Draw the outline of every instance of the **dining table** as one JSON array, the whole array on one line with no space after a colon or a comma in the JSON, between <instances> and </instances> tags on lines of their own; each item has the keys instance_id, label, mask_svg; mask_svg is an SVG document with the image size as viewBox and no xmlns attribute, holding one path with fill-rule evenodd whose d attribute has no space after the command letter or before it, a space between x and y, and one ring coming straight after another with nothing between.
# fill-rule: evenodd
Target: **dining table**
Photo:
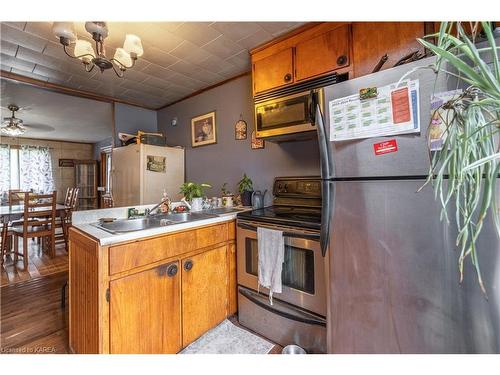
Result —
<instances>
[{"instance_id":1,"label":"dining table","mask_svg":"<svg viewBox=\"0 0 500 375\"><path fill-rule=\"evenodd\" d=\"M22 218L24 213L24 205L20 204L21 205L10 205L0 206L0 222L5 224L12 221L17 220ZM67 206L60 204L56 204L56 217L64 217L66 210ZM47 209L46 207L42 207L36 208L36 207L31 209L33 212L38 210L42 211L46 211Z\"/></svg>"}]
</instances>

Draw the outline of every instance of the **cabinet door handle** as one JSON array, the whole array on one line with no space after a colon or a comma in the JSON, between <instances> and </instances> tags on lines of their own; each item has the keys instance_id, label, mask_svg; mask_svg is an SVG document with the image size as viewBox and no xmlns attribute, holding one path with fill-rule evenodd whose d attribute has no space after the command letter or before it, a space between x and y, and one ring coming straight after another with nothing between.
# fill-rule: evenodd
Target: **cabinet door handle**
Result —
<instances>
[{"instance_id":1,"label":"cabinet door handle","mask_svg":"<svg viewBox=\"0 0 500 375\"><path fill-rule=\"evenodd\" d=\"M285 74L284 79L285 82L289 82L292 78L292 75L290 73L286 73L288 74Z\"/></svg>"},{"instance_id":2,"label":"cabinet door handle","mask_svg":"<svg viewBox=\"0 0 500 375\"><path fill-rule=\"evenodd\" d=\"M346 64L347 60L347 56L346 55L342 55L338 57L336 63L337 61L337 65L342 65Z\"/></svg>"},{"instance_id":3,"label":"cabinet door handle","mask_svg":"<svg viewBox=\"0 0 500 375\"><path fill-rule=\"evenodd\" d=\"M186 271L190 271L193 267L193 261L191 260L187 260L186 262L185 260L184 266L184 270Z\"/></svg>"},{"instance_id":4,"label":"cabinet door handle","mask_svg":"<svg viewBox=\"0 0 500 375\"><path fill-rule=\"evenodd\" d=\"M178 267L176 263L172 263L168 264L162 265L157 268L157 272L159 276L165 276L172 277L176 275L178 271Z\"/></svg>"},{"instance_id":5,"label":"cabinet door handle","mask_svg":"<svg viewBox=\"0 0 500 375\"><path fill-rule=\"evenodd\" d=\"M168 266L166 273L168 277L173 277L177 274L178 270L178 266L176 264L172 264Z\"/></svg>"}]
</instances>

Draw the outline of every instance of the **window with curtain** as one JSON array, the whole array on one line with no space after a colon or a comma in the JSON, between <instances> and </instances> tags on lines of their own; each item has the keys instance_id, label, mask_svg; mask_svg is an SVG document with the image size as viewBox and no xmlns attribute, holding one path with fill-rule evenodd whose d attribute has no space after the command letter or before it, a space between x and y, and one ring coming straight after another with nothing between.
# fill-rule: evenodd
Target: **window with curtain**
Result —
<instances>
[{"instance_id":1,"label":"window with curtain","mask_svg":"<svg viewBox=\"0 0 500 375\"><path fill-rule=\"evenodd\" d=\"M51 193L54 189L54 184L52 166L52 162L49 148L36 146L23 145L19 148L6 145L0 145L0 158L1 162L0 175L0 191L4 193L11 189L20 189L23 191L33 191L39 193Z\"/></svg>"},{"instance_id":2,"label":"window with curtain","mask_svg":"<svg viewBox=\"0 0 500 375\"><path fill-rule=\"evenodd\" d=\"M8 191L11 187L10 158L10 146L2 144L0 146L0 193L4 193Z\"/></svg>"}]
</instances>

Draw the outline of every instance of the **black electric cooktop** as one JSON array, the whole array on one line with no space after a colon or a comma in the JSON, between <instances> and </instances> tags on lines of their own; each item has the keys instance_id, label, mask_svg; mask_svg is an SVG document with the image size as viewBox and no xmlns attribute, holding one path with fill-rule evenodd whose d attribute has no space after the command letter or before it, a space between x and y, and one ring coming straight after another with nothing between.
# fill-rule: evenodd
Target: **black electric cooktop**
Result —
<instances>
[{"instance_id":1,"label":"black electric cooktop","mask_svg":"<svg viewBox=\"0 0 500 375\"><path fill-rule=\"evenodd\" d=\"M237 218L258 222L265 222L278 225L288 226L318 230L320 230L321 224L321 208L315 208L289 207L277 206L272 206L259 209L238 213Z\"/></svg>"}]
</instances>

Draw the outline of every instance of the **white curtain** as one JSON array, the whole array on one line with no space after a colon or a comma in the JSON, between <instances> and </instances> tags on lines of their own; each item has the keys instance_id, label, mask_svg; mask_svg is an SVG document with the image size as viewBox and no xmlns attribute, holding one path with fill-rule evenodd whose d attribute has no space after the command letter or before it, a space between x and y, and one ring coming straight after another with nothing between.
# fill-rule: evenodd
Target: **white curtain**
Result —
<instances>
[{"instance_id":1,"label":"white curtain","mask_svg":"<svg viewBox=\"0 0 500 375\"><path fill-rule=\"evenodd\" d=\"M52 163L49 148L45 147L32 146L22 145L19 153L20 175L20 189L24 191L32 190L38 193L51 193L54 189L54 183L52 171Z\"/></svg>"},{"instance_id":2,"label":"white curtain","mask_svg":"<svg viewBox=\"0 0 500 375\"><path fill-rule=\"evenodd\" d=\"M10 146L5 144L0 144L0 194L4 194L6 192L10 189Z\"/></svg>"}]
</instances>

